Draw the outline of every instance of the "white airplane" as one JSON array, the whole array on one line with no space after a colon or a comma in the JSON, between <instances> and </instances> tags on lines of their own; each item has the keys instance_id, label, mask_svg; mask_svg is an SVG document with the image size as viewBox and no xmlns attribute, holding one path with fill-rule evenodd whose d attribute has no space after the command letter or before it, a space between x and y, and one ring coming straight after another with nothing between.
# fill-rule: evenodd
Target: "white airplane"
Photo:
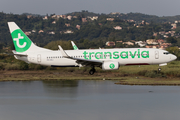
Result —
<instances>
[{"instance_id":1,"label":"white airplane","mask_svg":"<svg viewBox=\"0 0 180 120\"><path fill-rule=\"evenodd\" d=\"M15 49L13 52L16 59L24 61L28 63L40 64L41 65L56 67L83 67L87 66L91 67L89 74L93 75L95 71L95 67L99 67L103 69L104 70L115 70L119 69L120 66L129 65L150 65L159 64L159 66L167 65L167 63L172 61L178 58L174 55L164 50L157 49L143 48L137 48L105 49L97 49L89 50L91 49L71 50L63 50L61 46L60 45L58 46L60 50L51 50L39 47L34 44L14 22L8 22L8 24L12 38L14 43Z\"/></svg>"}]
</instances>

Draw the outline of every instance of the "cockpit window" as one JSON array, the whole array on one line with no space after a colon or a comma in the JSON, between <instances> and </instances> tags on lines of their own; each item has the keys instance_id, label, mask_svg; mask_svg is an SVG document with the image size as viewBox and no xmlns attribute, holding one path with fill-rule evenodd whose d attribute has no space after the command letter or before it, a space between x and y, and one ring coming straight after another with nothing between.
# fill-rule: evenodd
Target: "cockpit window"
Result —
<instances>
[{"instance_id":1,"label":"cockpit window","mask_svg":"<svg viewBox=\"0 0 180 120\"><path fill-rule=\"evenodd\" d=\"M165 52L162 54L168 55L169 53L170 52Z\"/></svg>"}]
</instances>

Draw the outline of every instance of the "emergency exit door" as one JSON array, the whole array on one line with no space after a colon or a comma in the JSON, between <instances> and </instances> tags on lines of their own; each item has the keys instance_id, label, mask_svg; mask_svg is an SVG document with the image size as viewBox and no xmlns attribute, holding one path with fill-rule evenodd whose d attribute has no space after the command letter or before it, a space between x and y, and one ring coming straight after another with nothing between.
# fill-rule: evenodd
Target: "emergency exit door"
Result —
<instances>
[{"instance_id":1,"label":"emergency exit door","mask_svg":"<svg viewBox=\"0 0 180 120\"><path fill-rule=\"evenodd\" d=\"M37 56L37 62L40 63L41 63L41 55L39 53Z\"/></svg>"},{"instance_id":2,"label":"emergency exit door","mask_svg":"<svg viewBox=\"0 0 180 120\"><path fill-rule=\"evenodd\" d=\"M155 51L155 59L159 59L159 51Z\"/></svg>"}]
</instances>

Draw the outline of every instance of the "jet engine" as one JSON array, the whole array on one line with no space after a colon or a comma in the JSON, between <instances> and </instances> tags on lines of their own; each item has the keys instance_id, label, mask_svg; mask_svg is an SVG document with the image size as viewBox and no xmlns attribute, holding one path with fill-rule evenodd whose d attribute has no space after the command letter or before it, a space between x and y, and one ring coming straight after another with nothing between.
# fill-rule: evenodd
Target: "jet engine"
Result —
<instances>
[{"instance_id":1,"label":"jet engine","mask_svg":"<svg viewBox=\"0 0 180 120\"><path fill-rule=\"evenodd\" d=\"M113 61L106 61L108 62L105 61L102 65L102 70L115 70L119 69L119 62Z\"/></svg>"}]
</instances>

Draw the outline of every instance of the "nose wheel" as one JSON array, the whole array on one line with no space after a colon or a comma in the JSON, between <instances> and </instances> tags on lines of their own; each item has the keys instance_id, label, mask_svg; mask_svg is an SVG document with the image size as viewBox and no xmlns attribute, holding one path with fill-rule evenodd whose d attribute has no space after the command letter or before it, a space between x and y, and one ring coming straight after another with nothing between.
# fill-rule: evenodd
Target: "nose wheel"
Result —
<instances>
[{"instance_id":1,"label":"nose wheel","mask_svg":"<svg viewBox=\"0 0 180 120\"><path fill-rule=\"evenodd\" d=\"M158 69L158 72L162 71L161 70L160 66Z\"/></svg>"},{"instance_id":2,"label":"nose wheel","mask_svg":"<svg viewBox=\"0 0 180 120\"><path fill-rule=\"evenodd\" d=\"M96 71L94 67L89 71L90 76L91 74L92 76L95 72Z\"/></svg>"}]
</instances>

